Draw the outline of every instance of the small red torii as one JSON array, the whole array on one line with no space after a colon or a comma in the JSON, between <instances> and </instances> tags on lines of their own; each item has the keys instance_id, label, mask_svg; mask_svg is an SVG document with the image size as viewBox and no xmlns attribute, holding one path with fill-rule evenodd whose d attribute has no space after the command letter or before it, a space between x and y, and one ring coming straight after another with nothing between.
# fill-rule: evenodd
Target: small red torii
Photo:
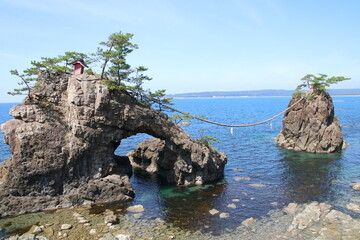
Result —
<instances>
[{"instance_id":1,"label":"small red torii","mask_svg":"<svg viewBox=\"0 0 360 240\"><path fill-rule=\"evenodd\" d=\"M73 65L74 65L74 69L73 74L83 74L84 72L84 68L87 67L88 67L85 63L83 59L79 59L77 60L72 63L69 63Z\"/></svg>"}]
</instances>

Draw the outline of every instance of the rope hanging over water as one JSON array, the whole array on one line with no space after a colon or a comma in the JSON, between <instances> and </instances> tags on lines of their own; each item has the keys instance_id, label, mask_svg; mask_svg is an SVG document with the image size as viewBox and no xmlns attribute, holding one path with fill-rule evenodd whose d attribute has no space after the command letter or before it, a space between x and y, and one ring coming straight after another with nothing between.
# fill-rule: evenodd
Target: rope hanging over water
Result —
<instances>
[{"instance_id":1,"label":"rope hanging over water","mask_svg":"<svg viewBox=\"0 0 360 240\"><path fill-rule=\"evenodd\" d=\"M237 127L247 127L254 126L258 125L263 124L272 120L284 113L292 108L302 100L304 99L304 96L297 101L293 104L284 110L270 118L262 121L253 123L245 124L240 124L236 125L221 123L212 121L202 118L196 116L190 115L189 114L171 107L169 106L162 106L164 107L175 112L176 112L187 115L191 118L195 119L212 124L227 127L232 127L230 128Z\"/></svg>"}]
</instances>

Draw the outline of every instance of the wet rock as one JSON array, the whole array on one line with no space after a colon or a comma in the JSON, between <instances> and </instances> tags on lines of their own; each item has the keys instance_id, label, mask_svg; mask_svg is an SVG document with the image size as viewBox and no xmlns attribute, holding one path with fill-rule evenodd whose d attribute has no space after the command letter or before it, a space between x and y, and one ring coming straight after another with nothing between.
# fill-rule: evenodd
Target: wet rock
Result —
<instances>
[{"instance_id":1,"label":"wet rock","mask_svg":"<svg viewBox=\"0 0 360 240\"><path fill-rule=\"evenodd\" d=\"M222 219L224 218L228 218L229 217L229 213L220 213L219 217Z\"/></svg>"},{"instance_id":2,"label":"wet rock","mask_svg":"<svg viewBox=\"0 0 360 240\"><path fill-rule=\"evenodd\" d=\"M315 223L319 222L320 218L321 212L319 205L316 201L306 206L304 210L295 216L291 224L288 229L288 231L298 230L302 230L313 225Z\"/></svg>"},{"instance_id":3,"label":"wet rock","mask_svg":"<svg viewBox=\"0 0 360 240\"><path fill-rule=\"evenodd\" d=\"M354 183L353 185L352 183L352 188L357 191L360 191L360 183Z\"/></svg>"},{"instance_id":4,"label":"wet rock","mask_svg":"<svg viewBox=\"0 0 360 240\"><path fill-rule=\"evenodd\" d=\"M228 204L227 206L228 208L232 208L235 209L236 207L236 205L234 204Z\"/></svg>"},{"instance_id":5,"label":"wet rock","mask_svg":"<svg viewBox=\"0 0 360 240\"><path fill-rule=\"evenodd\" d=\"M119 221L118 217L114 215L109 215L105 216L104 222L107 224L117 224Z\"/></svg>"},{"instance_id":6,"label":"wet rock","mask_svg":"<svg viewBox=\"0 0 360 240\"><path fill-rule=\"evenodd\" d=\"M350 203L346 205L346 207L347 209L357 213L360 213L360 205L354 203Z\"/></svg>"},{"instance_id":7,"label":"wet rock","mask_svg":"<svg viewBox=\"0 0 360 240\"><path fill-rule=\"evenodd\" d=\"M267 186L264 184L255 183L253 184L248 184L249 186L256 187L263 187Z\"/></svg>"},{"instance_id":8,"label":"wet rock","mask_svg":"<svg viewBox=\"0 0 360 240\"><path fill-rule=\"evenodd\" d=\"M72 228L72 225L70 224L62 224L61 226L61 230L68 230Z\"/></svg>"},{"instance_id":9,"label":"wet rock","mask_svg":"<svg viewBox=\"0 0 360 240\"><path fill-rule=\"evenodd\" d=\"M256 220L252 217L250 218L249 218L245 220L241 223L242 225L248 227L252 225L255 221Z\"/></svg>"},{"instance_id":10,"label":"wet rock","mask_svg":"<svg viewBox=\"0 0 360 240\"><path fill-rule=\"evenodd\" d=\"M252 179L249 177L234 177L234 180L237 181L242 181L240 180L248 181Z\"/></svg>"},{"instance_id":11,"label":"wet rock","mask_svg":"<svg viewBox=\"0 0 360 240\"><path fill-rule=\"evenodd\" d=\"M127 211L132 212L138 212L136 213L143 212L145 210L143 206L144 205L133 205L135 206L131 206L126 209Z\"/></svg>"},{"instance_id":12,"label":"wet rock","mask_svg":"<svg viewBox=\"0 0 360 240\"><path fill-rule=\"evenodd\" d=\"M212 215L215 215L219 213L219 211L215 209L211 209L210 211L209 209L209 213Z\"/></svg>"},{"instance_id":13,"label":"wet rock","mask_svg":"<svg viewBox=\"0 0 360 240\"><path fill-rule=\"evenodd\" d=\"M345 148L346 146L338 119L334 115L334 108L332 98L327 92L316 89L310 89L304 98L292 108L285 112L283 120L283 127L279 135L275 139L277 145L286 149L298 151L302 151L314 153L331 153ZM298 101L299 101L302 96L296 95L290 101L289 106L291 106Z\"/></svg>"}]
</instances>

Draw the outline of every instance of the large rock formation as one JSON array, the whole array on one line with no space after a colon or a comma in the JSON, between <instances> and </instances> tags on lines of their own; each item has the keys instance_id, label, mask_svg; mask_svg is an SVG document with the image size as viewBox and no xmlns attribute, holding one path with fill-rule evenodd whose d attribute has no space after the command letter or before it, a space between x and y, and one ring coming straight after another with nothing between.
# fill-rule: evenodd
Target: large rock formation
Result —
<instances>
[{"instance_id":1,"label":"large rock formation","mask_svg":"<svg viewBox=\"0 0 360 240\"><path fill-rule=\"evenodd\" d=\"M162 168L166 165L168 180L179 185L194 184L197 180L212 181L222 176L227 157L223 154L215 152L192 138L164 114L151 108L140 105L137 101L124 91L110 90L100 81L91 80L94 76L42 72L39 77L38 86L31 90L31 102L28 96L23 104L15 106L10 112L14 119L2 124L1 128L5 136L6 143L10 145L12 156L0 168L0 216L27 211L32 211L48 208L67 206L89 202L104 202L129 200L135 195L129 180L132 170L128 157L115 156L114 152L124 138L140 133L146 133L162 140L168 147L168 156L171 152L172 159L162 158Z\"/></svg>"},{"instance_id":2,"label":"large rock formation","mask_svg":"<svg viewBox=\"0 0 360 240\"><path fill-rule=\"evenodd\" d=\"M300 102L286 112L282 121L283 127L280 133L275 140L279 146L283 147L290 150L311 152L312 153L329 153L340 150L346 146L337 117L334 114L334 108L331 96L326 92L322 90L310 89L304 96L296 95L290 101L289 106L291 106L302 98Z\"/></svg>"}]
</instances>

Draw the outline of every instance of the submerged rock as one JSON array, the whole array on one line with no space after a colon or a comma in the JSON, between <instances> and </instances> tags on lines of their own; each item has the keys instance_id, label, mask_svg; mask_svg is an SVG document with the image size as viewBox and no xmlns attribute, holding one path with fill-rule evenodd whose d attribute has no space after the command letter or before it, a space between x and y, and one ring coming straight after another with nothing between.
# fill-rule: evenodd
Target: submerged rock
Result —
<instances>
[{"instance_id":1,"label":"submerged rock","mask_svg":"<svg viewBox=\"0 0 360 240\"><path fill-rule=\"evenodd\" d=\"M342 134L340 125L336 116L334 116L334 108L332 98L327 92L320 90L309 90L304 98L298 103L284 114L283 122L283 127L279 135L275 139L277 145L286 149L298 151L302 151L314 153L331 153L345 148L346 144ZM289 104L291 106L302 98L300 95L294 95Z\"/></svg>"},{"instance_id":2,"label":"submerged rock","mask_svg":"<svg viewBox=\"0 0 360 240\"><path fill-rule=\"evenodd\" d=\"M84 74L75 76L68 74L41 72L36 88L31 89L31 100L27 97L23 104L13 107L10 112L13 119L1 125L5 141L10 146L12 155L0 168L0 216L71 206L78 204L102 202L124 201L132 199L135 193L129 180L132 170L128 157L116 156L114 152L120 144L121 140L139 133L146 133L160 139L166 147L166 154L158 157L155 167L171 182L181 185L195 185L222 178L227 156L210 149L203 144L193 139L163 113L140 104L124 90L110 90L100 81L91 80L94 76Z\"/></svg>"}]
</instances>

